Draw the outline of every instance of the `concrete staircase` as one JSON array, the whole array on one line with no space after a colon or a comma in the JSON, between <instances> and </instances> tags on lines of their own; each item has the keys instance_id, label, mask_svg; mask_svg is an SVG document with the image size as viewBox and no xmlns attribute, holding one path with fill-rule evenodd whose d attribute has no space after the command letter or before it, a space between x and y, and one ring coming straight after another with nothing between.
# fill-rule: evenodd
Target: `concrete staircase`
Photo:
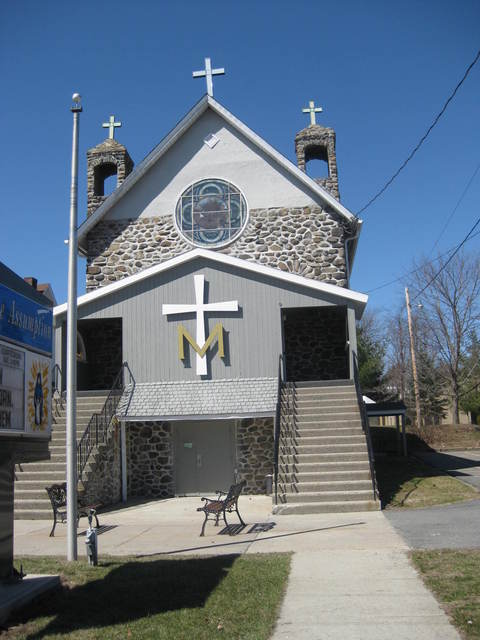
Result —
<instances>
[{"instance_id":1,"label":"concrete staircase","mask_svg":"<svg viewBox=\"0 0 480 640\"><path fill-rule=\"evenodd\" d=\"M66 481L66 405L64 401L63 406L58 405L57 411L53 410L51 441L49 447L51 459L47 461L36 462L17 465L15 469L16 477L14 496L14 519L52 519L52 508L45 487L55 483L60 483ZM108 393L102 393L87 395L82 394L77 397L77 442L81 438L93 413L101 411Z\"/></svg>"},{"instance_id":2,"label":"concrete staircase","mask_svg":"<svg viewBox=\"0 0 480 640\"><path fill-rule=\"evenodd\" d=\"M300 514L376 510L380 508L380 502L374 498L366 438L362 426L355 385L350 380L293 383L293 389L283 388L281 402L278 496L278 504L273 506L273 514Z\"/></svg>"}]
</instances>

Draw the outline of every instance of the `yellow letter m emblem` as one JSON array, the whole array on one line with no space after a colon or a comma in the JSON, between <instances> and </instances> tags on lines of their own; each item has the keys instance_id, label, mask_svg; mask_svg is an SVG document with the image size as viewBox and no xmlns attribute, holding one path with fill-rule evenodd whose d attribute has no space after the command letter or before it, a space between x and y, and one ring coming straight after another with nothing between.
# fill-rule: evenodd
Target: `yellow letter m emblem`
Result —
<instances>
[{"instance_id":1,"label":"yellow letter m emblem","mask_svg":"<svg viewBox=\"0 0 480 640\"><path fill-rule=\"evenodd\" d=\"M216 337L218 341L218 349L220 357L224 358L224 350L223 327L221 323L217 323L201 348L182 324L178 328L178 340L179 356L181 360L185 360L184 339L188 341L198 355L202 358L204 357L208 349L213 343Z\"/></svg>"}]
</instances>

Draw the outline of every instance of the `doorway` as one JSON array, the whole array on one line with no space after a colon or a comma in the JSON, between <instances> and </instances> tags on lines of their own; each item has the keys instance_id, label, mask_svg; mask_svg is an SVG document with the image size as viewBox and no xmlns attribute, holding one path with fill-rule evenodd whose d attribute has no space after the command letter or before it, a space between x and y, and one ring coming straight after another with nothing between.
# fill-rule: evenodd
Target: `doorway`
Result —
<instances>
[{"instance_id":1,"label":"doorway","mask_svg":"<svg viewBox=\"0 0 480 640\"><path fill-rule=\"evenodd\" d=\"M218 490L227 490L234 481L235 459L235 424L233 420L220 420L216 421L206 421L178 422L174 423L175 458L175 495L206 495L213 494Z\"/></svg>"},{"instance_id":2,"label":"doorway","mask_svg":"<svg viewBox=\"0 0 480 640\"><path fill-rule=\"evenodd\" d=\"M286 377L287 381L316 381L342 379L349 379L349 355L347 341L347 307L327 306L329 307L302 308L284 309L282 314Z\"/></svg>"}]
</instances>

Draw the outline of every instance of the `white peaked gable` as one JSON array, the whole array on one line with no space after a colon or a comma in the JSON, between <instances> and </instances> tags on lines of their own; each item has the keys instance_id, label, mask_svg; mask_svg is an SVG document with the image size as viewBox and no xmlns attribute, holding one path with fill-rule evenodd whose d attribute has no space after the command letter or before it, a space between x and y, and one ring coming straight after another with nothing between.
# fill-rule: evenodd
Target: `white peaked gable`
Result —
<instances>
[{"instance_id":1,"label":"white peaked gable","mask_svg":"<svg viewBox=\"0 0 480 640\"><path fill-rule=\"evenodd\" d=\"M192 183L203 178L212 177L224 179L236 185L244 194L250 209L292 206L305 206L316 203L329 206L350 221L354 216L329 193L232 115L211 97L205 96L127 178L124 182L79 228L79 240L81 244L89 230L101 219L121 219L172 215L179 195ZM206 144L205 139L214 134L214 146Z\"/></svg>"},{"instance_id":2,"label":"white peaked gable","mask_svg":"<svg viewBox=\"0 0 480 640\"><path fill-rule=\"evenodd\" d=\"M250 209L312 205L321 200L304 185L248 140L215 112L207 110L189 129L152 167L106 215L104 219L119 219L143 217L171 216L181 193L193 183L204 178L221 178L236 185L245 196ZM203 140L213 135L216 139L214 147L210 148Z\"/></svg>"}]
</instances>

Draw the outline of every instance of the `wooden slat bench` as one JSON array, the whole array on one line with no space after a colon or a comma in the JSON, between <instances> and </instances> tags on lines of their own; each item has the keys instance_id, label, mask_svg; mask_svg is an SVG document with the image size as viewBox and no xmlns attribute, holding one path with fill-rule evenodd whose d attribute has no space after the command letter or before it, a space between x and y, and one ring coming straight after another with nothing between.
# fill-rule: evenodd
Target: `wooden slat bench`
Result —
<instances>
[{"instance_id":1,"label":"wooden slat bench","mask_svg":"<svg viewBox=\"0 0 480 640\"><path fill-rule=\"evenodd\" d=\"M49 536L53 537L58 518L62 524L66 522L67 514L67 483L65 482L60 484L54 484L48 487L45 487L52 505L53 515L54 520L52 529ZM101 505L100 504L92 505L85 504L80 497L77 502L77 528L80 517L88 517L91 510L95 518L97 528L99 527L99 523L96 511Z\"/></svg>"},{"instance_id":2,"label":"wooden slat bench","mask_svg":"<svg viewBox=\"0 0 480 640\"><path fill-rule=\"evenodd\" d=\"M204 511L205 517L201 531L200 536L204 536L205 525L208 519L215 519L215 526L218 526L220 516L222 515L227 528L228 524L226 517L226 512L236 512L241 524L246 526L238 510L238 499L246 483L245 479L239 483L231 486L228 492L221 491L217 491L217 499L211 499L204 497L200 499L206 503L201 507L197 508L197 511Z\"/></svg>"}]
</instances>

